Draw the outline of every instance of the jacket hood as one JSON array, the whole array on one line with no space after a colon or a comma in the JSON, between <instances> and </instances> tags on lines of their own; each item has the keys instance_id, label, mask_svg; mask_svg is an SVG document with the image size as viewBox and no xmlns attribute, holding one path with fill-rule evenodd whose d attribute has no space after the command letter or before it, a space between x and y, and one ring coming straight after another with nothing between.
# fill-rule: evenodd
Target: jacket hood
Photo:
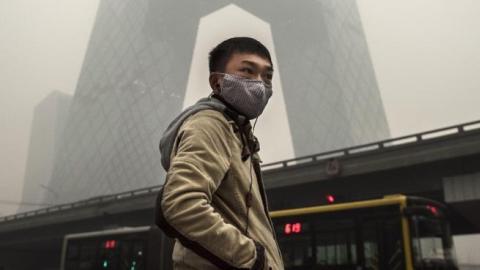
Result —
<instances>
[{"instance_id":1,"label":"jacket hood","mask_svg":"<svg viewBox=\"0 0 480 270\"><path fill-rule=\"evenodd\" d=\"M177 134L180 128L186 119L190 116L202 110L211 109L223 112L227 109L226 105L223 102L211 96L204 98L200 99L197 103L187 108L171 122L167 128L164 132L160 141L159 147L161 155L161 159L162 167L167 171L170 166L170 162L171 152L172 152Z\"/></svg>"}]
</instances>

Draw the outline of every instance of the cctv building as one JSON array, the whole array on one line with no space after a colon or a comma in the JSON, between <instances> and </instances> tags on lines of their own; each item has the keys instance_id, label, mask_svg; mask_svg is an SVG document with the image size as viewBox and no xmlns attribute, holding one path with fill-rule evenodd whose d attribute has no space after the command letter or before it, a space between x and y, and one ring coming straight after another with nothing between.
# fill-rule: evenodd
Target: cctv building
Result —
<instances>
[{"instance_id":1,"label":"cctv building","mask_svg":"<svg viewBox=\"0 0 480 270\"><path fill-rule=\"evenodd\" d=\"M235 36L252 36L266 45L271 52L274 64L274 94L265 113L260 117L256 131L262 146L261 155L266 163L388 138L389 129L355 0L309 0L300 2L287 0L210 0L206 1L190 0L101 0L78 82L48 188L54 192L46 194L48 204L64 203L163 183L164 173L160 163L158 143L162 133L172 119L184 108L210 93L208 86L208 52L222 40Z\"/></svg>"}]
</instances>

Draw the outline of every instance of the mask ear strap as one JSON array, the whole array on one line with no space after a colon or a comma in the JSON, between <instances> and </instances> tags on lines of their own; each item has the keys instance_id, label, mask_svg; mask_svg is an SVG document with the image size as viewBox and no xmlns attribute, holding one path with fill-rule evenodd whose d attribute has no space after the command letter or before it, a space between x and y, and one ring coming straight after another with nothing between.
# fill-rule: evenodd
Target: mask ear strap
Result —
<instances>
[{"instance_id":1,"label":"mask ear strap","mask_svg":"<svg viewBox=\"0 0 480 270\"><path fill-rule=\"evenodd\" d=\"M255 119L252 129L252 133L253 135L255 130L256 124L257 122L259 117L255 118Z\"/></svg>"}]
</instances>

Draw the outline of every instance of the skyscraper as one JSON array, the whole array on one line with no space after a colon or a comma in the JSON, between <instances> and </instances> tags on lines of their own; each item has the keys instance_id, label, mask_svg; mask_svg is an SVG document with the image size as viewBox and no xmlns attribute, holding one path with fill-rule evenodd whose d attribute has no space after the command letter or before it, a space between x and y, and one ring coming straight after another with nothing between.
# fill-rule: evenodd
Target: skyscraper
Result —
<instances>
[{"instance_id":1,"label":"skyscraper","mask_svg":"<svg viewBox=\"0 0 480 270\"><path fill-rule=\"evenodd\" d=\"M51 193L52 197L56 199L58 195L54 189L48 186L51 178L54 166L55 158L58 152L72 97L58 91L53 91L35 107L31 129L30 137L22 197L22 202L17 211L23 212L39 208L46 205L42 204L45 199L45 194Z\"/></svg>"},{"instance_id":2,"label":"skyscraper","mask_svg":"<svg viewBox=\"0 0 480 270\"><path fill-rule=\"evenodd\" d=\"M163 183L164 173L160 165L158 143L163 131L171 120L186 106L190 105L199 97L209 95L207 57L208 51L219 42L232 36L247 35L258 39L271 50L275 68L274 83L274 94L268 108L260 118L256 133L261 138L263 162L305 155L390 137L389 130L355 1L319 0L302 1L274 0L235 0L186 1L164 0L101 0L61 145L61 149L49 185L59 191L60 197L49 194L47 203L60 203Z\"/></svg>"}]
</instances>

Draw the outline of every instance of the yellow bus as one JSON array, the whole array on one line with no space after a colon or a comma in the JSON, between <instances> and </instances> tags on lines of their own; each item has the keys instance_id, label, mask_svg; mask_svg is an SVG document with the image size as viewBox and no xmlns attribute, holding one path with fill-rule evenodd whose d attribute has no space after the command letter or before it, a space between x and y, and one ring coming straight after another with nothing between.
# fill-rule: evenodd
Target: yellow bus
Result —
<instances>
[{"instance_id":1,"label":"yellow bus","mask_svg":"<svg viewBox=\"0 0 480 270\"><path fill-rule=\"evenodd\" d=\"M404 269L408 270L417 269L458 269L454 254L453 243L447 218L445 206L435 201L423 198L400 195L390 195L379 199L342 203L335 203L335 197L328 195L327 200L330 204L311 207L275 211L271 213L284 261L287 270L313 269L336 270L372 270L376 269L395 270Z\"/></svg>"}]
</instances>

